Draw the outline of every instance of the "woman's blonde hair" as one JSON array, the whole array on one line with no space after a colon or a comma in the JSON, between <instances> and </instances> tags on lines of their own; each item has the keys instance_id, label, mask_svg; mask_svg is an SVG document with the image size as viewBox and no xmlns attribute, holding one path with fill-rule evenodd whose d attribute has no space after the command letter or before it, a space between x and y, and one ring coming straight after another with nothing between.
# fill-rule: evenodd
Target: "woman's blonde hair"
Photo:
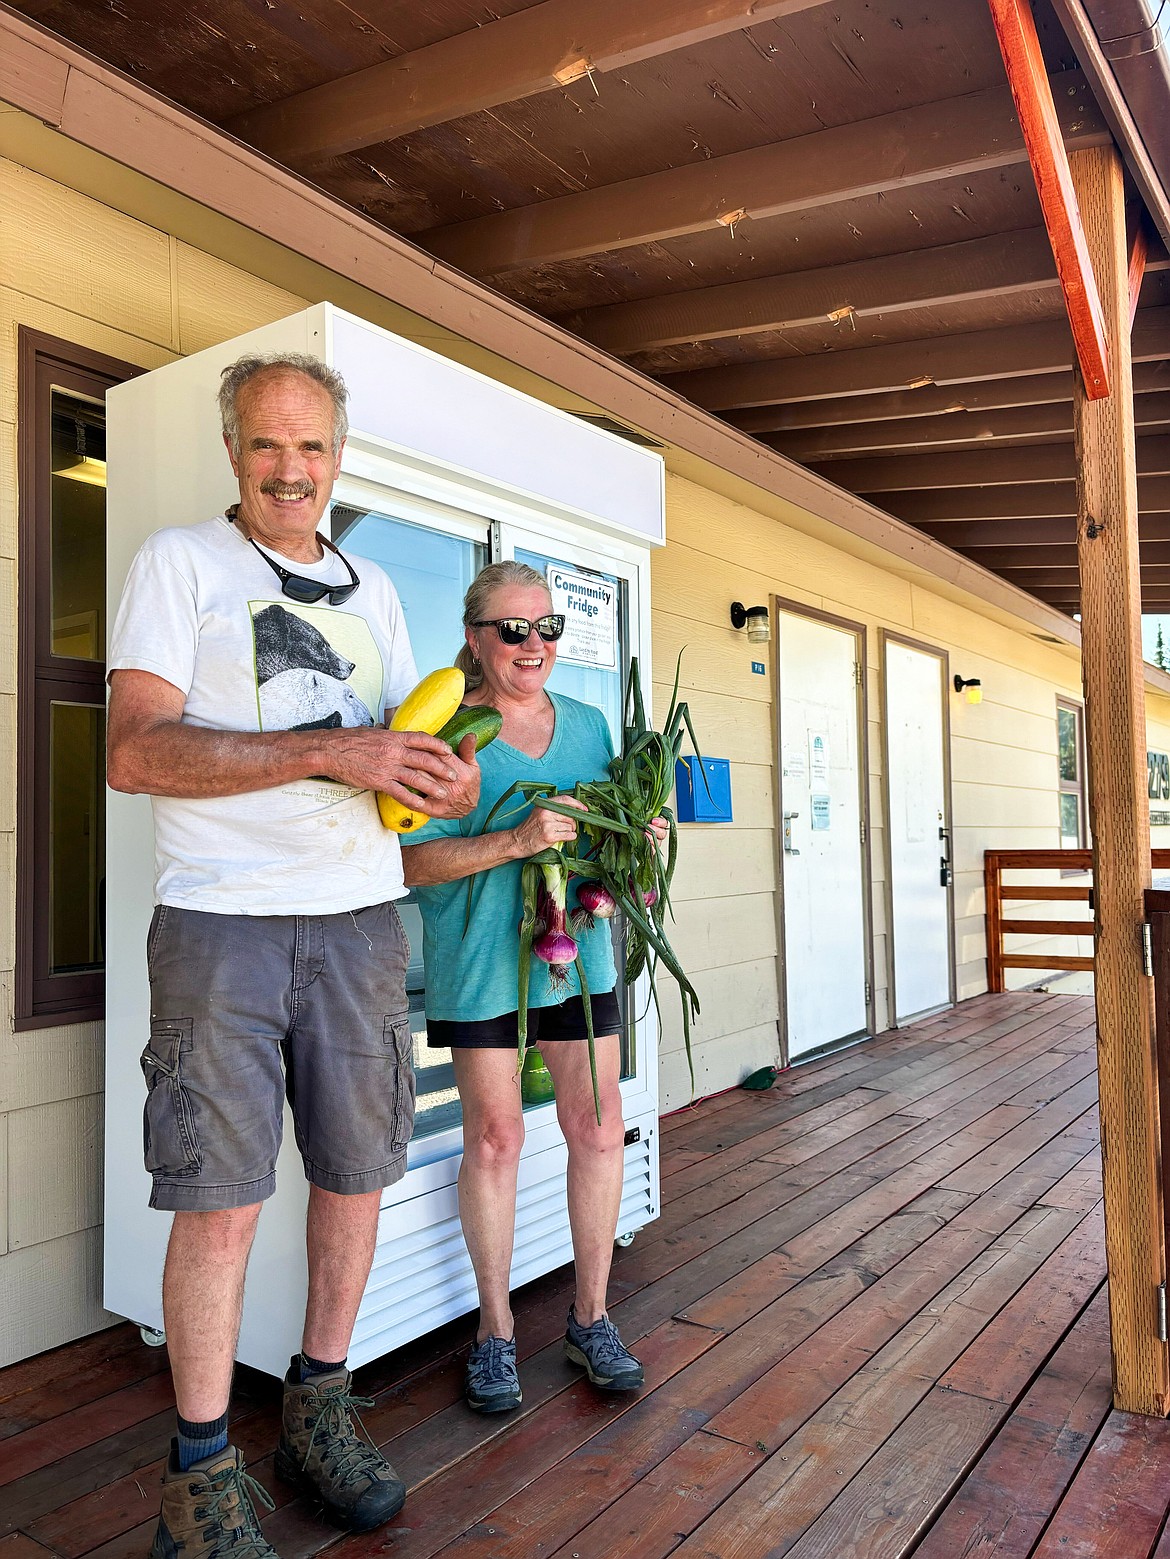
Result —
<instances>
[{"instance_id":1,"label":"woman's blonde hair","mask_svg":"<svg viewBox=\"0 0 1170 1559\"><path fill-rule=\"evenodd\" d=\"M463 622L466 627L487 616L491 594L501 587L540 588L551 598L547 581L541 573L529 566L514 560L507 560L485 566L471 583L464 598ZM455 666L464 672L467 691L477 688L483 681L482 667L465 641L454 662Z\"/></svg>"}]
</instances>

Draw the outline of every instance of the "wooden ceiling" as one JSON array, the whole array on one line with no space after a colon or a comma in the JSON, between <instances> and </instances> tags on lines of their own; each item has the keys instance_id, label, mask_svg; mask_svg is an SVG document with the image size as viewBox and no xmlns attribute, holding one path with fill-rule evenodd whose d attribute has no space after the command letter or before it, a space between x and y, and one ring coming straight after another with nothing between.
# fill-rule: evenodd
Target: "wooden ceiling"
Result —
<instances>
[{"instance_id":1,"label":"wooden ceiling","mask_svg":"<svg viewBox=\"0 0 1170 1559\"><path fill-rule=\"evenodd\" d=\"M15 0L12 7L286 164L382 224L634 366L757 438L1068 612L1077 610L1071 335L986 0L754 0L248 0ZM1153 238L1133 328L1144 609L1170 611L1170 259ZM1036 18L1067 146L1101 145L1109 133L1047 0L1036 0Z\"/></svg>"}]
</instances>

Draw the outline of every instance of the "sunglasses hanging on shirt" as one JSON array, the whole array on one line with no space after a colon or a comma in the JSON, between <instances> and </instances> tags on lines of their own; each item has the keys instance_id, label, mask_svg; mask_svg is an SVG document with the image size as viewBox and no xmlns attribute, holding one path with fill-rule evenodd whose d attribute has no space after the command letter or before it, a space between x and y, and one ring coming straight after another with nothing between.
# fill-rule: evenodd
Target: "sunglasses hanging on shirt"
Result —
<instances>
[{"instance_id":1,"label":"sunglasses hanging on shirt","mask_svg":"<svg viewBox=\"0 0 1170 1559\"><path fill-rule=\"evenodd\" d=\"M358 589L360 581L349 560L329 539L317 532L317 538L323 546L340 558L349 575L349 582L341 585L330 585L290 571L278 564L250 537L239 531L280 580L282 593L299 604L315 604L327 596L330 605L342 604ZM233 505L226 513L226 517L238 528L238 505Z\"/></svg>"}]
</instances>

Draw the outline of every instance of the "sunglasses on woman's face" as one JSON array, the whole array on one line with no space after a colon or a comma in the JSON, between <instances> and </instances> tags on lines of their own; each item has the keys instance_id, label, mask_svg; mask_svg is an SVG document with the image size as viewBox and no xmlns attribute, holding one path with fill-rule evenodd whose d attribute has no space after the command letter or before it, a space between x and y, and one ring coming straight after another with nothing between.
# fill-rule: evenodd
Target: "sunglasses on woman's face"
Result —
<instances>
[{"instance_id":1,"label":"sunglasses on woman's face","mask_svg":"<svg viewBox=\"0 0 1170 1559\"><path fill-rule=\"evenodd\" d=\"M473 621L469 626L484 627L495 627L501 641L508 646L517 646L525 643L534 628L543 642L554 642L562 636L565 624L565 614L550 614L533 621L520 617Z\"/></svg>"}]
</instances>

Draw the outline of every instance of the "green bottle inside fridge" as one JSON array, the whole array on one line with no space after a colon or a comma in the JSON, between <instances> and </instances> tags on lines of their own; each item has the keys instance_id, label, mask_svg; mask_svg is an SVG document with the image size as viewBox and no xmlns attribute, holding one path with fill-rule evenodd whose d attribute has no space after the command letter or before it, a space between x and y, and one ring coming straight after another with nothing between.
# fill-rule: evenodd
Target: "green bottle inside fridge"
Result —
<instances>
[{"instance_id":1,"label":"green bottle inside fridge","mask_svg":"<svg viewBox=\"0 0 1170 1559\"><path fill-rule=\"evenodd\" d=\"M521 1085L522 1103L526 1105L535 1105L552 1101L555 1097L553 1079L545 1064L539 1049L530 1047L526 1053L521 1075Z\"/></svg>"}]
</instances>

